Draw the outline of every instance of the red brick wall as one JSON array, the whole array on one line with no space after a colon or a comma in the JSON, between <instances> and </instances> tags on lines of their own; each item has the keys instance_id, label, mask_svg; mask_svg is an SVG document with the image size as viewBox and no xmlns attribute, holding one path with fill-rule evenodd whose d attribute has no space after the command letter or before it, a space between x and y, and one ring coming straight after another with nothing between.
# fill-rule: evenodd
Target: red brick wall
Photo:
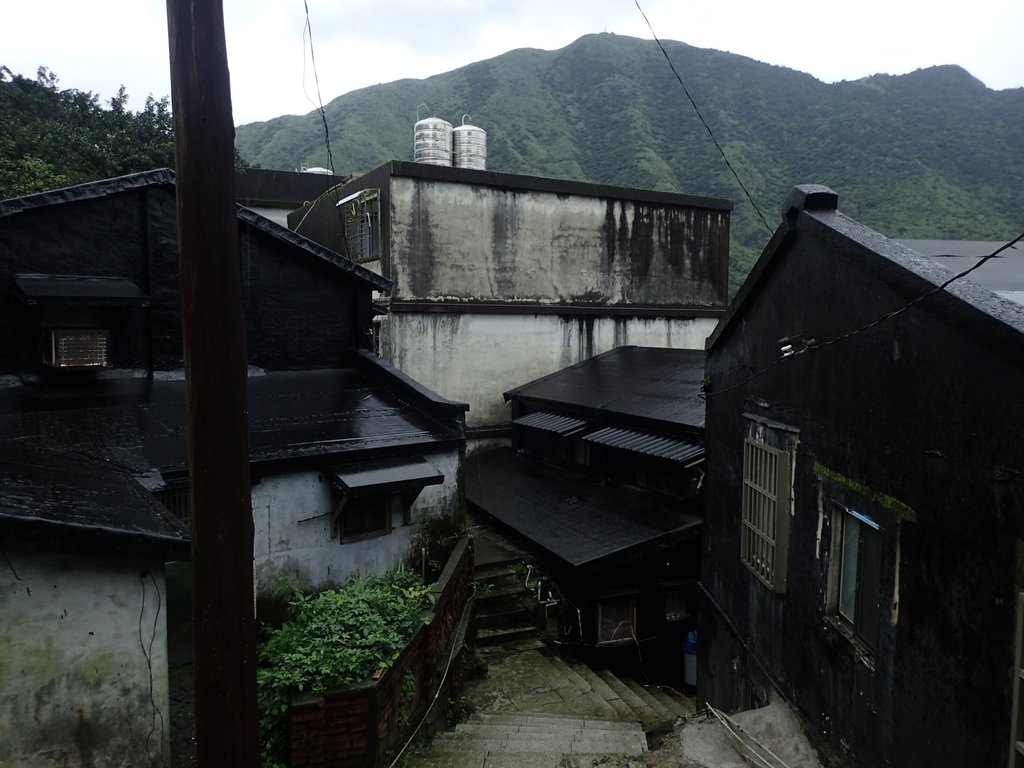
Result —
<instances>
[{"instance_id":1,"label":"red brick wall","mask_svg":"<svg viewBox=\"0 0 1024 768\"><path fill-rule=\"evenodd\" d=\"M290 763L293 768L375 768L383 763L385 755L392 754L399 748L425 712L440 682L451 651L449 645L469 598L473 569L473 554L468 538L463 538L456 546L434 588L435 602L427 623L418 629L392 667L377 681L369 680L357 685L330 691L320 697L296 697L292 700L290 716ZM415 675L415 692L410 701L402 702L405 675Z\"/></svg>"}]
</instances>

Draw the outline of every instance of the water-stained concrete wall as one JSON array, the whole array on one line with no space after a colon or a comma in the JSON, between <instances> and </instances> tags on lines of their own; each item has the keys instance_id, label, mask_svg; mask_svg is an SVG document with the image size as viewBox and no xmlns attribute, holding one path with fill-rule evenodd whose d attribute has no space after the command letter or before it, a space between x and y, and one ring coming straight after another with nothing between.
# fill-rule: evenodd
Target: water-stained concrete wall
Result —
<instances>
[{"instance_id":1,"label":"water-stained concrete wall","mask_svg":"<svg viewBox=\"0 0 1024 768\"><path fill-rule=\"evenodd\" d=\"M382 355L409 376L450 399L470 404L466 425L472 428L508 424L509 411L502 395L506 391L619 346L629 345L699 349L716 325L716 318L649 318L588 316L414 313L394 313L382 320Z\"/></svg>"},{"instance_id":2,"label":"water-stained concrete wall","mask_svg":"<svg viewBox=\"0 0 1024 768\"><path fill-rule=\"evenodd\" d=\"M4 541L5 560L0 577L0 765L27 768L49 768L59 766L135 766L165 764L169 757L169 710L165 582L162 564L44 553Z\"/></svg>"},{"instance_id":3,"label":"water-stained concrete wall","mask_svg":"<svg viewBox=\"0 0 1024 768\"><path fill-rule=\"evenodd\" d=\"M261 596L270 596L280 580L286 578L305 591L314 591L337 586L351 572L381 574L397 565L408 554L421 520L456 512L459 504L459 450L451 449L422 454L445 477L442 484L424 487L411 508L410 524L405 525L401 511L394 512L391 533L346 543L331 535L331 511L337 499L325 474L317 471L306 471L265 477L251 490L254 525L254 572L256 592Z\"/></svg>"},{"instance_id":4,"label":"water-stained concrete wall","mask_svg":"<svg viewBox=\"0 0 1024 768\"><path fill-rule=\"evenodd\" d=\"M478 185L434 179L394 176L390 188L390 249L386 275L394 281L393 300L444 299L526 302L552 304L663 306L723 309L727 299L729 210L724 208Z\"/></svg>"}]
</instances>

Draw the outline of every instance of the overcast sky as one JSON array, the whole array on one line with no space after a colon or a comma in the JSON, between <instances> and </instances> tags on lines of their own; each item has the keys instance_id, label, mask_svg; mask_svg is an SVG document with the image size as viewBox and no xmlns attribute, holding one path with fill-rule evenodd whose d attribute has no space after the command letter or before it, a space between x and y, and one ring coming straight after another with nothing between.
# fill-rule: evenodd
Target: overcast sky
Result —
<instances>
[{"instance_id":1,"label":"overcast sky","mask_svg":"<svg viewBox=\"0 0 1024 768\"><path fill-rule=\"evenodd\" d=\"M861 0L850 2L789 4L755 0L684 2L678 0L640 0L659 38L730 52L807 72L828 83L883 72L897 75L932 65L959 64L994 89L1024 87L1024 0ZM651 33L632 0L308 0L313 46L323 103L351 90L404 78L423 78L522 47L558 50L586 33L607 32L650 39ZM92 91L107 99L125 84L134 110L140 108L147 93L161 97L170 93L165 3L155 0L7 0L0 29L0 65L31 77L41 65L59 74L61 87ZM235 123L242 124L286 114L304 114L314 109L316 93L303 0L224 0Z\"/></svg>"}]
</instances>

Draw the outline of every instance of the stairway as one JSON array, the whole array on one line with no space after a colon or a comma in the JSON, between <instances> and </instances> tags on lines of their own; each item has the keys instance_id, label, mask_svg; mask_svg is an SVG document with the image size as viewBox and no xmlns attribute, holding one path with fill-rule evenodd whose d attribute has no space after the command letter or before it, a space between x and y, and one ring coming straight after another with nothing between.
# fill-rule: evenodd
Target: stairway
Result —
<instances>
[{"instance_id":1,"label":"stairway","mask_svg":"<svg viewBox=\"0 0 1024 768\"><path fill-rule=\"evenodd\" d=\"M476 565L474 575L476 586L471 633L481 658L488 663L503 655L542 646L538 638L541 632L537 619L538 604L535 596L533 582L526 586L533 569L520 557L512 556Z\"/></svg>"},{"instance_id":2,"label":"stairway","mask_svg":"<svg viewBox=\"0 0 1024 768\"><path fill-rule=\"evenodd\" d=\"M488 677L466 684L465 696L477 713L451 731L437 735L431 744L408 758L407 768L574 768L598 763L625 766L648 750L647 735L658 736L671 730L678 718L694 713L693 700L657 686L645 686L605 671L596 672L583 665L569 663L539 648L517 652L511 651L490 661ZM615 763L594 757L614 757Z\"/></svg>"}]
</instances>

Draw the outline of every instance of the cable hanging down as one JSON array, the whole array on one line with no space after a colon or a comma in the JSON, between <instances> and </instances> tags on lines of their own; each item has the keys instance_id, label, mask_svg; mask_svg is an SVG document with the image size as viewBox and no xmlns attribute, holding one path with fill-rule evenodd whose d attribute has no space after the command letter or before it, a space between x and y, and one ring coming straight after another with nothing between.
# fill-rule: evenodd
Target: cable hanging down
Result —
<instances>
[{"instance_id":1,"label":"cable hanging down","mask_svg":"<svg viewBox=\"0 0 1024 768\"><path fill-rule=\"evenodd\" d=\"M773 228L769 224L761 210L754 200L751 194L743 182L715 136L670 58L664 46L655 32L648 18L641 7L638 0L634 0L636 7L643 17L652 35L695 112L727 166L739 185L748 201L752 206L768 232L773 232Z\"/></svg>"}]
</instances>

